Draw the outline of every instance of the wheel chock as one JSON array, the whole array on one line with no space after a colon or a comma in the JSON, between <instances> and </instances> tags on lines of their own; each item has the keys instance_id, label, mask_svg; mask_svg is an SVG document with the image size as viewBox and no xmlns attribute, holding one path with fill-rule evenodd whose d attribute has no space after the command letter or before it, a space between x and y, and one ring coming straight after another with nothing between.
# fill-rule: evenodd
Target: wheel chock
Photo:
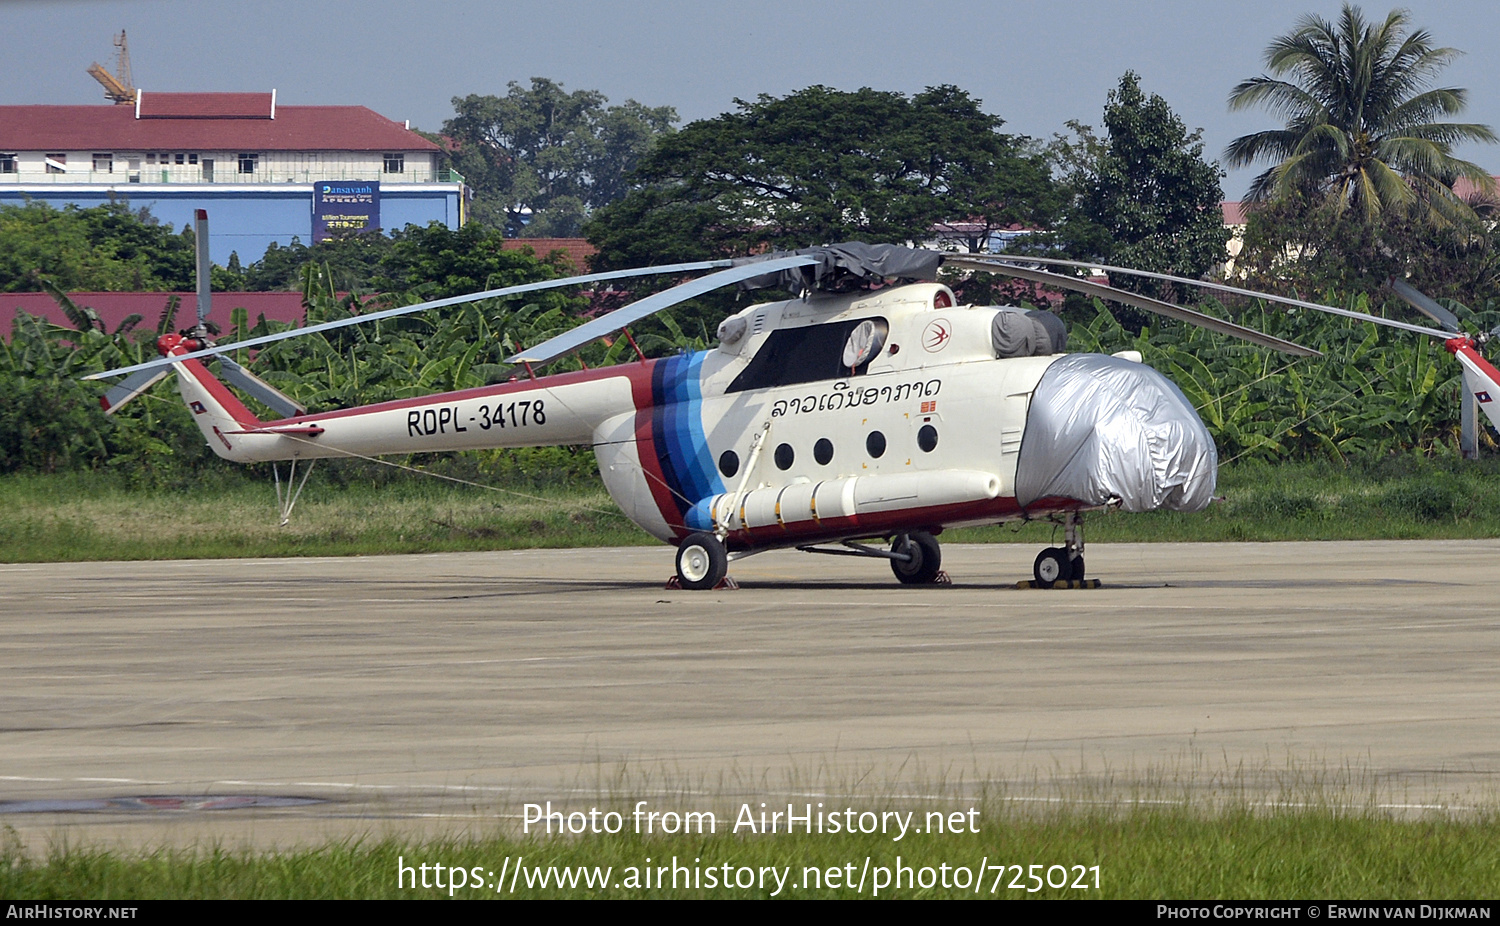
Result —
<instances>
[{"instance_id":1,"label":"wheel chock","mask_svg":"<svg viewBox=\"0 0 1500 926\"><path fill-rule=\"evenodd\" d=\"M730 576L726 575L712 590L739 590L741 586ZM666 590L681 590L680 578L674 574L669 579L663 588Z\"/></svg>"},{"instance_id":2,"label":"wheel chock","mask_svg":"<svg viewBox=\"0 0 1500 926\"><path fill-rule=\"evenodd\" d=\"M1099 579L1084 579L1082 580L1062 580L1054 582L1050 588L1054 589L1096 589L1102 586ZM1045 588L1034 580L1025 580L1016 582L1016 589L1040 589Z\"/></svg>"},{"instance_id":3,"label":"wheel chock","mask_svg":"<svg viewBox=\"0 0 1500 926\"><path fill-rule=\"evenodd\" d=\"M930 584L937 585L951 586L953 583L951 578L946 571L940 570L936 575Z\"/></svg>"}]
</instances>

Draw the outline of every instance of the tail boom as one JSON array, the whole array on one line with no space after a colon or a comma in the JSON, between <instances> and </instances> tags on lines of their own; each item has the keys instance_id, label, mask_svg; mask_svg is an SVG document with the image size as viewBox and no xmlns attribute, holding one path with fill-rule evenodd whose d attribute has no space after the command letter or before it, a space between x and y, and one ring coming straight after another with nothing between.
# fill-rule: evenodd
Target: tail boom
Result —
<instances>
[{"instance_id":1,"label":"tail boom","mask_svg":"<svg viewBox=\"0 0 1500 926\"><path fill-rule=\"evenodd\" d=\"M564 374L262 422L196 359L173 364L179 374L179 389L214 452L237 463L556 445L593 444L597 427L613 416L634 409L631 380L644 373L632 365ZM189 348L186 341L170 348L185 353Z\"/></svg>"}]
</instances>

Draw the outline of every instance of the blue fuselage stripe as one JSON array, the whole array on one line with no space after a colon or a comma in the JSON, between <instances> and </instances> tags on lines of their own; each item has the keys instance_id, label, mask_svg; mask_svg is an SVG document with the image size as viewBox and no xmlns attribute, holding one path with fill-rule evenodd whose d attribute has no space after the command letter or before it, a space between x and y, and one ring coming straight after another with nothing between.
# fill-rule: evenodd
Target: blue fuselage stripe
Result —
<instances>
[{"instance_id":1,"label":"blue fuselage stripe","mask_svg":"<svg viewBox=\"0 0 1500 926\"><path fill-rule=\"evenodd\" d=\"M696 504L724 491L723 484L715 468L703 425L701 379L704 354L696 353L666 359L657 363L653 385L653 423L655 443L662 472L680 513L687 519ZM708 525L689 523L689 527L702 528ZM698 515L690 521L702 520Z\"/></svg>"}]
</instances>

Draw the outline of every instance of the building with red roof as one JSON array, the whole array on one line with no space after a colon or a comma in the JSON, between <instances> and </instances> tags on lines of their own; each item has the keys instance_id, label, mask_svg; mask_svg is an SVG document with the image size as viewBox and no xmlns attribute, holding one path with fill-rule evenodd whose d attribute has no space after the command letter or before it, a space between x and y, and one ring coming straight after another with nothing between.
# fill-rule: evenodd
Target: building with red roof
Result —
<instances>
[{"instance_id":1,"label":"building with red roof","mask_svg":"<svg viewBox=\"0 0 1500 926\"><path fill-rule=\"evenodd\" d=\"M366 228L393 229L436 221L457 229L464 221L466 190L460 175L440 168L440 148L409 128L361 106L278 106L275 93L160 93L142 89L133 105L0 105L0 203L45 202L58 207L124 201L180 228L190 225L193 208L208 208L213 222L211 257L222 265L235 250L246 263L259 259L271 242L287 245L294 236L308 243L345 230Z\"/></svg>"}]
</instances>

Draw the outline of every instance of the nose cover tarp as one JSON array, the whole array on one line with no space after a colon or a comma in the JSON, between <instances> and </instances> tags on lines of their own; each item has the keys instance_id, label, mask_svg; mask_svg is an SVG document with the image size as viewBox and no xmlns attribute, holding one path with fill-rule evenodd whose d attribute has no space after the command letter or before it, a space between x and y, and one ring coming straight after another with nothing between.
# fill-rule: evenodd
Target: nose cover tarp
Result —
<instances>
[{"instance_id":1,"label":"nose cover tarp","mask_svg":"<svg viewBox=\"0 0 1500 926\"><path fill-rule=\"evenodd\" d=\"M1051 364L1040 380L1031 401L1017 465L1016 495L1023 507L1041 498L1068 498L1097 506L1118 498L1121 509L1140 512L1161 508L1196 512L1208 506L1216 486L1217 454L1213 440L1194 409L1177 386L1149 366L1129 360L1096 354L1072 354Z\"/></svg>"}]
</instances>

